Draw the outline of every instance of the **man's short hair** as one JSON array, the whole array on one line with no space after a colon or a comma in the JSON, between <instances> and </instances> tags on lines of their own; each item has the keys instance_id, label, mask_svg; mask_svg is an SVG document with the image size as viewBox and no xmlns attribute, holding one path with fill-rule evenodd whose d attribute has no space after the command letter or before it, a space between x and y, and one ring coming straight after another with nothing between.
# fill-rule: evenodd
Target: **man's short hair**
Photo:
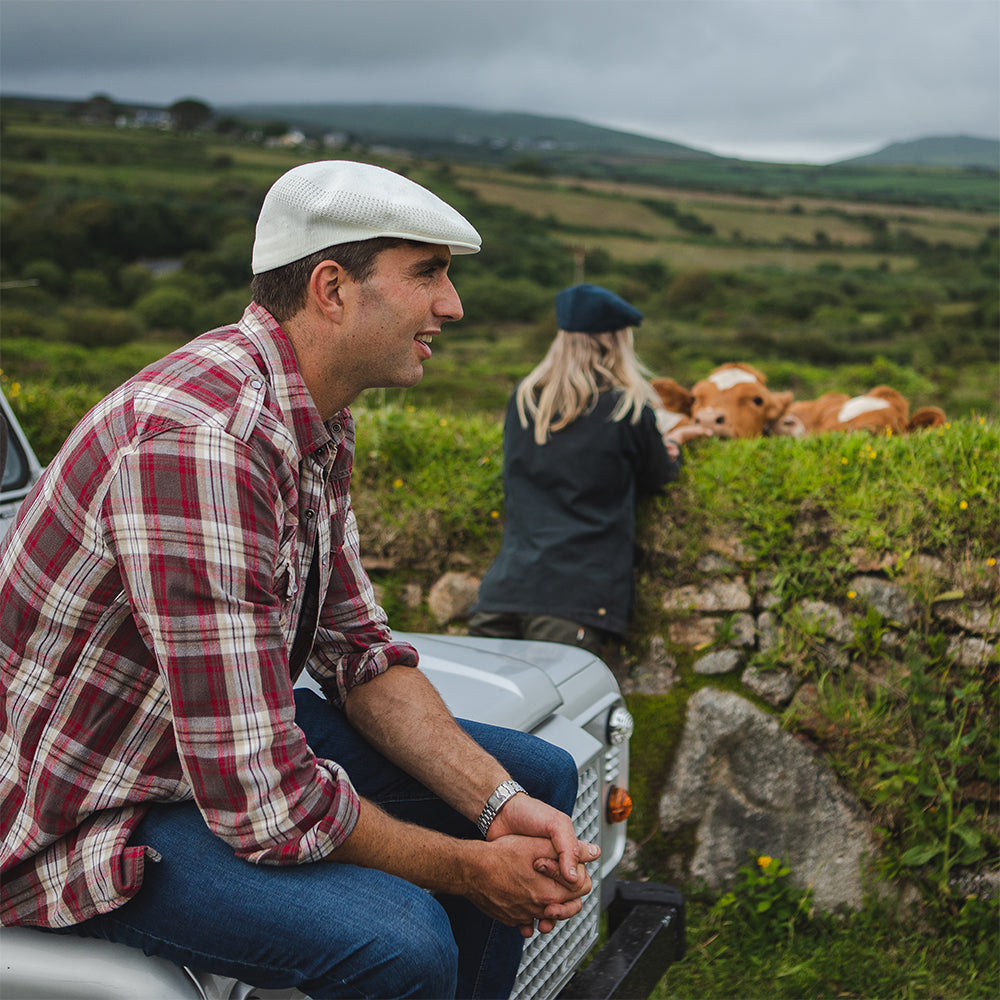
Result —
<instances>
[{"instance_id":1,"label":"man's short hair","mask_svg":"<svg viewBox=\"0 0 1000 1000\"><path fill-rule=\"evenodd\" d=\"M309 279L316 266L328 259L339 263L353 280L360 282L367 280L374 271L378 255L383 251L411 242L403 239L390 237L377 237L331 246L285 265L253 275L251 286L253 301L268 311L279 323L288 320L306 305Z\"/></svg>"}]
</instances>

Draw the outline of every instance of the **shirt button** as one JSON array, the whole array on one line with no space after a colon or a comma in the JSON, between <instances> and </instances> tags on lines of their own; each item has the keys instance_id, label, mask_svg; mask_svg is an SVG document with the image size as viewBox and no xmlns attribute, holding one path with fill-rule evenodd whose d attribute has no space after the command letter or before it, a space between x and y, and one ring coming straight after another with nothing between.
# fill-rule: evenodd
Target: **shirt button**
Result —
<instances>
[{"instance_id":1,"label":"shirt button","mask_svg":"<svg viewBox=\"0 0 1000 1000\"><path fill-rule=\"evenodd\" d=\"M258 390L263 387L263 382L259 379L253 379L250 383L251 387Z\"/></svg>"},{"instance_id":2,"label":"shirt button","mask_svg":"<svg viewBox=\"0 0 1000 1000\"><path fill-rule=\"evenodd\" d=\"M307 509L305 512L305 517L310 520L315 517L315 510L311 509Z\"/></svg>"}]
</instances>

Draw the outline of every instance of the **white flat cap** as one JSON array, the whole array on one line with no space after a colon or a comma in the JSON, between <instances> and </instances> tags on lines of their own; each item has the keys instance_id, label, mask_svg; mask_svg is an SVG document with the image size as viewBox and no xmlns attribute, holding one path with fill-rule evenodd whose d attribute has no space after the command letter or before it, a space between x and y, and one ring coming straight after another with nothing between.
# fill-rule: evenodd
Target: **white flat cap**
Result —
<instances>
[{"instance_id":1,"label":"white flat cap","mask_svg":"<svg viewBox=\"0 0 1000 1000\"><path fill-rule=\"evenodd\" d=\"M252 272L256 274L283 266L332 245L378 237L391 237L448 246L453 254L476 253L481 247L481 236L462 215L432 192L395 172L373 165L339 159L303 164L288 171L275 182L266 195L258 219L252 255Z\"/></svg>"}]
</instances>

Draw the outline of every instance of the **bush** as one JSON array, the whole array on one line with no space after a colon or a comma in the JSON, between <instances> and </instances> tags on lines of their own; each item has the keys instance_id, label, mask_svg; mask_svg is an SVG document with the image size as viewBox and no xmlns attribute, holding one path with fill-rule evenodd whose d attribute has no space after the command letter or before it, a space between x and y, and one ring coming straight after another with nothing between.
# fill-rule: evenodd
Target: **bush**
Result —
<instances>
[{"instance_id":1,"label":"bush","mask_svg":"<svg viewBox=\"0 0 1000 1000\"><path fill-rule=\"evenodd\" d=\"M5 307L0 320L0 328L4 338L34 338L40 340L50 336L52 332L53 321L40 315L37 311L16 307ZM63 324L57 322L58 331L61 335L64 331Z\"/></svg>"},{"instance_id":2,"label":"bush","mask_svg":"<svg viewBox=\"0 0 1000 1000\"><path fill-rule=\"evenodd\" d=\"M51 461L81 417L100 400L103 394L96 390L79 386L58 389L41 383L24 387L3 377L4 391L40 462L44 465Z\"/></svg>"},{"instance_id":3,"label":"bush","mask_svg":"<svg viewBox=\"0 0 1000 1000\"><path fill-rule=\"evenodd\" d=\"M133 304L142 295L149 291L155 281L152 272L145 266L137 263L125 265L119 269L117 276L117 283L123 305Z\"/></svg>"},{"instance_id":4,"label":"bush","mask_svg":"<svg viewBox=\"0 0 1000 1000\"><path fill-rule=\"evenodd\" d=\"M138 318L130 312L106 308L68 306L60 311L60 317L65 325L65 336L70 342L89 346L104 346L122 344L139 337L143 332L143 327Z\"/></svg>"},{"instance_id":5,"label":"bush","mask_svg":"<svg viewBox=\"0 0 1000 1000\"><path fill-rule=\"evenodd\" d=\"M25 280L37 280L40 287L47 292L54 293L61 292L65 286L66 276L65 270L52 260L42 258L30 261L21 269L21 278Z\"/></svg>"},{"instance_id":6,"label":"bush","mask_svg":"<svg viewBox=\"0 0 1000 1000\"><path fill-rule=\"evenodd\" d=\"M188 293L178 288L166 287L157 287L139 298L135 303L134 310L150 329L164 331L175 331L190 335L198 334L200 324L196 302Z\"/></svg>"},{"instance_id":7,"label":"bush","mask_svg":"<svg viewBox=\"0 0 1000 1000\"><path fill-rule=\"evenodd\" d=\"M553 293L527 278L517 278L502 280L488 275L463 278L458 282L457 287L462 300L466 323L488 323L531 322L539 318L552 306Z\"/></svg>"},{"instance_id":8,"label":"bush","mask_svg":"<svg viewBox=\"0 0 1000 1000\"><path fill-rule=\"evenodd\" d=\"M714 289L715 283L713 276L706 271L692 271L679 274L668 285L664 298L666 305L670 307L681 307L702 303Z\"/></svg>"},{"instance_id":9,"label":"bush","mask_svg":"<svg viewBox=\"0 0 1000 1000\"><path fill-rule=\"evenodd\" d=\"M199 312L199 332L238 322L251 298L249 289L226 292L206 303Z\"/></svg>"}]
</instances>

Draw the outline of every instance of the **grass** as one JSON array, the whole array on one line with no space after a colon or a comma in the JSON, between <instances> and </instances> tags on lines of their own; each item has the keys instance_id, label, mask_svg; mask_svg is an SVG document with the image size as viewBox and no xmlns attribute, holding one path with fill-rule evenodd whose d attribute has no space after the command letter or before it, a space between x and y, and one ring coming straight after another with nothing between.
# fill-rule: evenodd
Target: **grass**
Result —
<instances>
[{"instance_id":1,"label":"grass","mask_svg":"<svg viewBox=\"0 0 1000 1000\"><path fill-rule=\"evenodd\" d=\"M890 908L876 903L849 917L813 917L799 926L792 937L766 920L722 921L714 910L715 902L694 890L687 893L687 956L671 967L652 995L653 1000L770 1000L811 998L837 1000L991 1000L1000 995L1000 936L996 904L971 904L958 917L942 914L939 924L924 925L900 921Z\"/></svg>"},{"instance_id":2,"label":"grass","mask_svg":"<svg viewBox=\"0 0 1000 1000\"><path fill-rule=\"evenodd\" d=\"M916 267L915 258L904 254L886 254L867 251L804 249L756 248L665 240L645 240L625 236L595 234L577 237L577 242L591 252L599 247L620 260L633 263L660 259L670 267L679 271L703 269L725 272L751 268L778 268L791 271L813 271L822 264L835 264L842 267L876 269L886 262L892 273L911 271Z\"/></svg>"}]
</instances>

